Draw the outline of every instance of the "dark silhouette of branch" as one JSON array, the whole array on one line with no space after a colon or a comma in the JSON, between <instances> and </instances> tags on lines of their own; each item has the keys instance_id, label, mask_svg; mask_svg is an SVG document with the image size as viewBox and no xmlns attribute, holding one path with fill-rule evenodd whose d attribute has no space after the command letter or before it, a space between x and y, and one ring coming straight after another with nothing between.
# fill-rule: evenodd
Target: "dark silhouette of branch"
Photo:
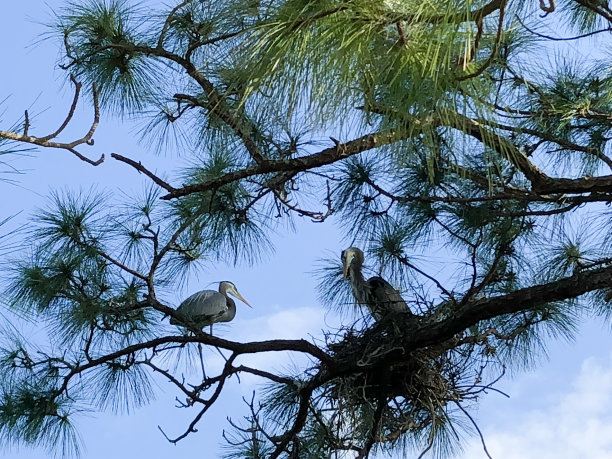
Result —
<instances>
[{"instance_id":1,"label":"dark silhouette of branch","mask_svg":"<svg viewBox=\"0 0 612 459\"><path fill-rule=\"evenodd\" d=\"M289 171L295 174L307 170L324 166L374 148L390 144L403 139L406 135L395 130L369 134L359 138L325 149L313 154L301 157L283 160L266 161L263 163L248 167L244 169L228 173L220 177L204 183L184 186L161 198L167 200L174 199L191 194L211 190L235 181L250 177L269 173Z\"/></svg>"},{"instance_id":2,"label":"dark silhouette of branch","mask_svg":"<svg viewBox=\"0 0 612 459\"><path fill-rule=\"evenodd\" d=\"M476 430L479 436L485 453L489 459L493 459L488 450L485 442L484 437L478 425L471 415L468 412L459 402L456 402L455 405L460 408L460 409L468 418Z\"/></svg>"},{"instance_id":3,"label":"dark silhouette of branch","mask_svg":"<svg viewBox=\"0 0 612 459\"><path fill-rule=\"evenodd\" d=\"M275 450L270 454L270 459L276 459L286 450L287 446L303 428L307 419L308 408L310 403L310 397L312 393L312 390L304 388L300 391L300 398L299 405L293 427L283 434L277 444Z\"/></svg>"},{"instance_id":4,"label":"dark silhouette of branch","mask_svg":"<svg viewBox=\"0 0 612 459\"><path fill-rule=\"evenodd\" d=\"M611 23L612 23L612 13L608 7L605 2L600 3L592 0L572 0L576 3L594 12Z\"/></svg>"},{"instance_id":5,"label":"dark silhouette of branch","mask_svg":"<svg viewBox=\"0 0 612 459\"><path fill-rule=\"evenodd\" d=\"M602 33L608 32L612 32L612 27L610 27L590 32L571 37L555 37L548 35L540 33L532 29L525 24L518 15L514 15L523 28L524 28L529 32L534 35L547 40L556 41L571 41L589 37Z\"/></svg>"},{"instance_id":6,"label":"dark silhouette of branch","mask_svg":"<svg viewBox=\"0 0 612 459\"><path fill-rule=\"evenodd\" d=\"M155 183L166 190L171 193L177 190L158 176L153 173L143 166L141 162L137 162L127 157L121 155L117 153L111 153L111 157L119 161L126 163L147 176Z\"/></svg>"},{"instance_id":7,"label":"dark silhouette of branch","mask_svg":"<svg viewBox=\"0 0 612 459\"><path fill-rule=\"evenodd\" d=\"M198 432L195 427L201 418L216 401L220 395L227 379L226 377L221 377L214 392L210 398L203 403L204 406L192 421L184 433L172 439L168 439L170 443L176 444L179 441L186 437L191 433ZM233 362L237 354L233 354L225 364L222 374L222 376L230 373Z\"/></svg>"},{"instance_id":8,"label":"dark silhouette of branch","mask_svg":"<svg viewBox=\"0 0 612 459\"><path fill-rule=\"evenodd\" d=\"M163 26L158 38L157 44L157 48L162 49L164 44L165 38L172 21L174 18L177 12L192 2L192 0L185 0L177 5L171 10L166 19Z\"/></svg>"}]
</instances>

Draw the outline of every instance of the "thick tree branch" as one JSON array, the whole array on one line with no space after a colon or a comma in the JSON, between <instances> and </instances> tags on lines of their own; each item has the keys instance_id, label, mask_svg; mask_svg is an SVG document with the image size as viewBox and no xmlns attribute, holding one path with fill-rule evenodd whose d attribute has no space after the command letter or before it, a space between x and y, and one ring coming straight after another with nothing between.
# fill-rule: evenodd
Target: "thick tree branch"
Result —
<instances>
[{"instance_id":1,"label":"thick tree branch","mask_svg":"<svg viewBox=\"0 0 612 459\"><path fill-rule=\"evenodd\" d=\"M249 354L262 352L293 351L308 354L326 364L333 364L335 360L318 347L305 340L275 340L241 343L227 340L200 332L194 336L166 336L135 344L91 360L85 363L77 363L64 379L63 385L57 390L58 395L66 390L72 378L90 369L125 356L147 349L152 349L161 345L171 343L199 343L233 351L236 355ZM167 309L174 311L171 307Z\"/></svg>"},{"instance_id":2,"label":"thick tree branch","mask_svg":"<svg viewBox=\"0 0 612 459\"><path fill-rule=\"evenodd\" d=\"M463 132L479 140L485 145L499 153L522 172L531 183L533 191L541 195L571 193L575 193L612 192L612 175L593 177L586 176L579 178L554 178L549 176L531 162L525 154L521 151L511 141L487 128L483 123L454 112L451 116L445 116L441 124L445 124Z\"/></svg>"},{"instance_id":3,"label":"thick tree branch","mask_svg":"<svg viewBox=\"0 0 612 459\"><path fill-rule=\"evenodd\" d=\"M296 174L300 172L324 166L371 149L396 142L407 137L403 132L394 130L384 132L369 134L342 144L338 143L336 146L325 149L313 154L301 157L284 160L269 161L240 170L228 173L218 178L210 180L204 183L184 186L161 198L167 200L174 199L194 193L208 191L241 179L263 174L288 171Z\"/></svg>"},{"instance_id":4,"label":"thick tree branch","mask_svg":"<svg viewBox=\"0 0 612 459\"><path fill-rule=\"evenodd\" d=\"M542 304L576 298L588 292L612 286L612 266L591 271L581 272L569 277L545 284L520 289L506 295L482 299L471 302L455 311L451 317L418 330L411 336L407 338L408 349L417 349L429 345L442 342L448 339L481 321L504 315L525 311Z\"/></svg>"}]
</instances>

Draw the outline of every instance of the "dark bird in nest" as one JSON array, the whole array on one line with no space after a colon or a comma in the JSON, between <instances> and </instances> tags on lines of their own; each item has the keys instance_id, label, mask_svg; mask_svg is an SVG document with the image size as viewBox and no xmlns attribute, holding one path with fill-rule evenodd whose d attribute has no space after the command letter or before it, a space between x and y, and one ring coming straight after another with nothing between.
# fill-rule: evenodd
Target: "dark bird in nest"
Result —
<instances>
[{"instance_id":1,"label":"dark bird in nest","mask_svg":"<svg viewBox=\"0 0 612 459\"><path fill-rule=\"evenodd\" d=\"M405 313L412 314L405 301L400 294L391 284L381 277L378 276L372 277L366 281L362 273L362 266L364 262L364 254L359 248L351 247L342 252L341 257L343 265L343 275L351 284L353 294L357 303L368 307L373 317L378 321L389 314L394 313Z\"/></svg>"}]
</instances>

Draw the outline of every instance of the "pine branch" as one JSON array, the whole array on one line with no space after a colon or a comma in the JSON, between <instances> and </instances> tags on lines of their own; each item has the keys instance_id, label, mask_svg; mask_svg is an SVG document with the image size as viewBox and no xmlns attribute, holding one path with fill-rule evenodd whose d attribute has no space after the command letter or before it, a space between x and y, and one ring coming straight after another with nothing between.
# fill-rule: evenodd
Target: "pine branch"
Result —
<instances>
[{"instance_id":1,"label":"pine branch","mask_svg":"<svg viewBox=\"0 0 612 459\"><path fill-rule=\"evenodd\" d=\"M405 138L407 135L395 130L369 134L345 143L339 143L333 147L325 149L313 154L301 157L284 160L269 161L240 170L228 173L220 177L201 184L188 185L161 197L165 200L174 199L191 194L216 189L224 185L246 178L269 173L290 171L294 175L300 172L321 167L378 147L390 144Z\"/></svg>"}]
</instances>

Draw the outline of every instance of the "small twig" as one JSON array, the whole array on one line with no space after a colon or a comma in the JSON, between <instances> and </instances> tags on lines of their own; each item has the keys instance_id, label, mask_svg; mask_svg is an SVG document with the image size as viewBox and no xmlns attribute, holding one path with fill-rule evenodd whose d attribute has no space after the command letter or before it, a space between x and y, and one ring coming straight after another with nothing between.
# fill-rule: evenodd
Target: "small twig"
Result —
<instances>
[{"instance_id":1,"label":"small twig","mask_svg":"<svg viewBox=\"0 0 612 459\"><path fill-rule=\"evenodd\" d=\"M281 202L284 206L302 216L306 216L312 219L313 222L320 223L325 221L333 212L333 211L329 205L326 213L308 210L300 208L296 205L291 204L287 198L280 192L273 188L272 191L277 200Z\"/></svg>"},{"instance_id":2,"label":"small twig","mask_svg":"<svg viewBox=\"0 0 612 459\"><path fill-rule=\"evenodd\" d=\"M398 43L402 46L406 46L407 44L407 39L406 34L401 21L397 21L399 22L396 22L396 30L397 28L399 38Z\"/></svg>"},{"instance_id":3,"label":"small twig","mask_svg":"<svg viewBox=\"0 0 612 459\"><path fill-rule=\"evenodd\" d=\"M178 388L186 395L192 400L199 403L204 403L204 400L197 395L196 391L192 391L187 388L182 382L177 379L169 372L153 364L149 359L143 363L153 369L154 371L159 373L166 377L172 383Z\"/></svg>"},{"instance_id":4,"label":"small twig","mask_svg":"<svg viewBox=\"0 0 612 459\"><path fill-rule=\"evenodd\" d=\"M479 427L473 418L461 404L457 402L455 402L456 406L458 406L462 412L466 415L471 422L474 427L479 435L483 448L483 449L485 453L489 459L493 459L488 450L485 442L484 437Z\"/></svg>"},{"instance_id":5,"label":"small twig","mask_svg":"<svg viewBox=\"0 0 612 459\"><path fill-rule=\"evenodd\" d=\"M221 393L228 375L232 367L232 364L237 355L233 354L228 360L225 365L219 381L212 396L208 400L204 401L204 406L192 421L184 433L173 439L168 439L169 442L175 444L186 437L191 433L198 432L195 427L202 417L215 402Z\"/></svg>"},{"instance_id":6,"label":"small twig","mask_svg":"<svg viewBox=\"0 0 612 459\"><path fill-rule=\"evenodd\" d=\"M53 133L41 138L42 141L50 140L58 136L66 127L68 125L74 114L77 106L82 86L82 84L76 81L75 77L71 74L70 79L75 86L75 91L72 104L69 110L68 114L65 119L61 126Z\"/></svg>"},{"instance_id":7,"label":"small twig","mask_svg":"<svg viewBox=\"0 0 612 459\"><path fill-rule=\"evenodd\" d=\"M487 390L492 390L490 391L496 392L506 397L506 398L510 398L510 395L496 388L489 385L479 385L475 384L468 387L473 388L479 388L479 390L471 392L470 393L471 395L475 395L481 392L485 392L485 394ZM465 386L456 386L459 388Z\"/></svg>"},{"instance_id":8,"label":"small twig","mask_svg":"<svg viewBox=\"0 0 612 459\"><path fill-rule=\"evenodd\" d=\"M499 13L498 28L495 41L492 48L490 56L487 59L482 65L482 66L475 71L473 73L457 77L456 80L459 81L464 81L478 76L482 74L489 66L497 55L499 47L503 33L503 23L506 4L507 0L503 0L503 1L499 9Z\"/></svg>"},{"instance_id":9,"label":"small twig","mask_svg":"<svg viewBox=\"0 0 612 459\"><path fill-rule=\"evenodd\" d=\"M111 157L119 161L126 163L147 176L155 183L166 190L171 193L177 190L173 187L158 176L153 173L143 166L141 162L137 162L131 159L116 153L112 153Z\"/></svg>"},{"instance_id":10,"label":"small twig","mask_svg":"<svg viewBox=\"0 0 612 459\"><path fill-rule=\"evenodd\" d=\"M159 38L157 44L157 48L162 49L165 37L168 30L171 22L177 12L184 7L189 4L193 0L185 0L172 9L168 15L166 19L161 32L160 33Z\"/></svg>"},{"instance_id":11,"label":"small twig","mask_svg":"<svg viewBox=\"0 0 612 459\"><path fill-rule=\"evenodd\" d=\"M432 448L434 442L434 438L435 438L433 434L430 434L430 439L427 446L420 454L417 459L422 459L427 452Z\"/></svg>"},{"instance_id":12,"label":"small twig","mask_svg":"<svg viewBox=\"0 0 612 459\"><path fill-rule=\"evenodd\" d=\"M29 115L28 110L25 110L24 117L24 127L23 134L24 136L28 136L28 133L30 125Z\"/></svg>"},{"instance_id":13,"label":"small twig","mask_svg":"<svg viewBox=\"0 0 612 459\"><path fill-rule=\"evenodd\" d=\"M232 369L234 373L243 372L251 374L262 377L281 384L290 385L295 387L297 385L296 381L289 378L283 377L266 371L248 367L241 365Z\"/></svg>"},{"instance_id":14,"label":"small twig","mask_svg":"<svg viewBox=\"0 0 612 459\"><path fill-rule=\"evenodd\" d=\"M172 441L164 431L159 424L158 426L157 426L160 431L164 437L165 437L167 441L172 442Z\"/></svg>"},{"instance_id":15,"label":"small twig","mask_svg":"<svg viewBox=\"0 0 612 459\"><path fill-rule=\"evenodd\" d=\"M576 40L589 37L601 33L608 32L612 32L612 27L610 27L571 37L554 37L537 32L526 25L517 14L515 16L520 25L532 34L541 38L553 41L569 41Z\"/></svg>"},{"instance_id":16,"label":"small twig","mask_svg":"<svg viewBox=\"0 0 612 459\"><path fill-rule=\"evenodd\" d=\"M397 260L402 264L415 271L428 279L434 283L442 293L449 297L454 302L454 295L449 291L434 277L428 274L424 271L420 269L413 264L409 262L408 258L404 256L396 256Z\"/></svg>"}]
</instances>

